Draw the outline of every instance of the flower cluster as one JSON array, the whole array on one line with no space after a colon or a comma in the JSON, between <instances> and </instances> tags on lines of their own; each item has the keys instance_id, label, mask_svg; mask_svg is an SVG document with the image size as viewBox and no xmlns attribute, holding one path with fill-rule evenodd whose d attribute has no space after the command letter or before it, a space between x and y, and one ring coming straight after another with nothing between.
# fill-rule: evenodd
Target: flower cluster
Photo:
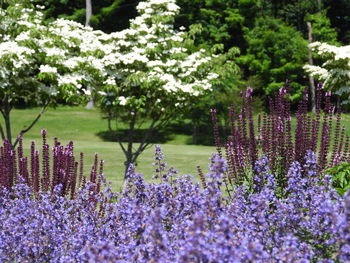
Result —
<instances>
[{"instance_id":1,"label":"flower cluster","mask_svg":"<svg viewBox=\"0 0 350 263\"><path fill-rule=\"evenodd\" d=\"M208 187L204 189L189 176L178 176L171 184L165 181L157 184L145 182L142 175L135 172L134 167L130 167L128 180L122 194L113 194L108 186L98 194L90 190L94 185L89 183L79 191L76 199L72 200L60 196L61 187L57 185L51 194L42 193L33 199L30 194L31 189L25 185L19 184L10 191L3 190L0 200L0 251L1 259L19 262L88 262L229 262L332 262L349 260L349 195L342 199L329 185L330 178L316 176L315 155L309 151L304 166L294 161L288 173L287 191L281 197L274 182L276 178L269 170L269 164L266 158L256 163L257 176L261 179L260 188L251 193L243 186L235 188L229 197L222 194L220 187L216 187L222 179L219 175L226 169L224 160L218 156L214 156L205 180L209 182ZM162 155L158 147L156 158L161 159Z\"/></svg>"},{"instance_id":2,"label":"flower cluster","mask_svg":"<svg viewBox=\"0 0 350 263\"><path fill-rule=\"evenodd\" d=\"M84 92L89 95L92 88L102 87L102 92L112 92L131 100L135 94L132 93L136 86L141 86L165 91L169 96L175 92L179 97L187 94L198 95L204 90L211 89L211 81L218 77L209 63L216 58L208 52L203 50L192 53L184 43L187 38L186 32L174 30L174 18L180 9L173 1L145 0L140 2L137 8L140 16L130 21L130 28L121 31L108 34L82 25L76 22L63 19L57 19L47 25L43 23L43 14L32 6L28 7L21 4L15 4L10 8L1 11L7 18L2 18L3 28L0 37L4 40L0 46L1 69L0 76L5 84L11 86L9 76L15 74L13 79L25 78L27 70L33 72L31 81L36 81L38 86L42 83L49 84L58 90L65 93L67 97L73 97L79 91ZM14 20L19 28L12 28ZM124 87L124 91L118 91L120 87ZM11 12L17 13L14 17ZM131 86L130 90L125 88Z\"/></svg>"},{"instance_id":3,"label":"flower cluster","mask_svg":"<svg viewBox=\"0 0 350 263\"><path fill-rule=\"evenodd\" d=\"M4 140L2 146L0 146L0 187L9 190L15 185L22 183L27 184L36 195L40 191L46 192L53 191L59 184L61 188L60 194L65 195L69 195L73 200L76 194L75 190L89 182L97 184L93 192L99 192L100 188L100 177L103 172L103 161L98 162L98 157L96 153L94 163L91 169L89 179L84 174L84 156L81 152L78 160L74 155L74 146L72 140L65 146L60 143L56 137L50 156L50 147L47 143L46 136L47 132L44 128L42 131L42 152L36 148L36 144L33 140L30 147L30 157L25 156L21 134L18 139L18 146L15 150L8 140Z\"/></svg>"},{"instance_id":4,"label":"flower cluster","mask_svg":"<svg viewBox=\"0 0 350 263\"><path fill-rule=\"evenodd\" d=\"M86 59L87 64L103 83L93 86L101 92L115 95L108 96L104 103L115 106L131 106L137 109L141 104L143 108L154 108L158 110L164 107L170 99L172 102L181 101L188 96L197 96L212 88L211 82L219 77L211 63L217 58L204 49L192 53L188 47L189 39L185 32L174 30L174 17L180 11L174 0L169 1L147 0L139 2L137 9L140 15L130 21L130 27L122 31L109 34L105 34L99 31L86 31L81 38L82 43L80 47L82 52L81 57ZM76 65L74 57L65 63ZM157 99L161 99L161 103L154 104ZM125 97L125 101L118 98Z\"/></svg>"},{"instance_id":5,"label":"flower cluster","mask_svg":"<svg viewBox=\"0 0 350 263\"><path fill-rule=\"evenodd\" d=\"M86 90L86 87L82 85L84 79L84 75L78 75L84 71L75 72L66 66L66 62L81 55L80 48L82 41L79 36L83 37L93 30L91 28L87 28L75 22L60 19L49 24L44 24L44 16L39 7L35 7L31 1L23 1L20 3L10 2L6 9L0 9L1 16L0 19L1 24L0 33L1 44L0 45L0 63L1 67L0 72L0 93L1 97L10 97L11 104L18 100L33 101L36 103L43 103L48 100L48 96L52 99L58 95L61 95L67 98L74 97L79 99L83 96L76 96L77 92Z\"/></svg>"},{"instance_id":6,"label":"flower cluster","mask_svg":"<svg viewBox=\"0 0 350 263\"><path fill-rule=\"evenodd\" d=\"M345 104L350 104L349 96L349 92L348 88L350 85L350 45L337 47L326 43L315 42L309 45L319 56L325 60L321 67L312 65L305 65L304 68L309 74L324 82L325 87L334 90L337 95L341 95L346 94L348 98L342 102Z\"/></svg>"}]
</instances>

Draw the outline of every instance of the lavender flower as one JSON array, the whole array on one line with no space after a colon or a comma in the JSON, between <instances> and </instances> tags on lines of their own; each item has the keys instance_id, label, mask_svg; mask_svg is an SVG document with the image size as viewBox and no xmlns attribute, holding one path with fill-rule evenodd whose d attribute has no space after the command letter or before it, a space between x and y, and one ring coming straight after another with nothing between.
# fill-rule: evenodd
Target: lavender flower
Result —
<instances>
[{"instance_id":1,"label":"lavender flower","mask_svg":"<svg viewBox=\"0 0 350 263\"><path fill-rule=\"evenodd\" d=\"M314 153L308 152L302 165L296 161L292 164L287 175L286 192L282 195L276 182L279 178L271 172L268 158L264 157L256 162L255 171L259 178L259 188L252 192L248 186L242 185L232 189L230 200L225 196L218 184L224 180L227 169L224 158L214 155L210 164L210 170L207 175L207 187L203 188L189 175L175 177L172 182L162 181L160 183L146 182L141 174L137 173L132 165L129 169L128 180L122 193L113 193L107 185L99 192L93 191L98 183L88 182L76 193L74 200L62 195L63 184L56 185L51 192L38 192L33 199L33 188L19 179L18 183L11 188L2 187L0 198L0 261L19 262L193 262L319 262L349 262L350 194L342 198L330 187L329 178L319 176Z\"/></svg>"}]
</instances>

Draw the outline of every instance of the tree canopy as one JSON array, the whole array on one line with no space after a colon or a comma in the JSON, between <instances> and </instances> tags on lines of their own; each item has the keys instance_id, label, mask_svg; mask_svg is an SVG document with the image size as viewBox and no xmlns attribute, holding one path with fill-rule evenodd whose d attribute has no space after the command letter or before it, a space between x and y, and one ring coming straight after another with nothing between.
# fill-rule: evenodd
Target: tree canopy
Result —
<instances>
[{"instance_id":1,"label":"tree canopy","mask_svg":"<svg viewBox=\"0 0 350 263\"><path fill-rule=\"evenodd\" d=\"M176 4L180 7L180 11L176 14L174 28L178 30L181 26L196 33L193 39L196 46L203 48L209 48L217 44L222 46L225 52L234 47L239 48L242 57L237 60L243 69L241 77L243 81L252 85L256 89L262 89L261 94L269 94L276 89L287 79L293 79L293 91L292 95L296 98L300 96L300 90L309 85L307 77L303 75L302 68L303 63L307 63L307 41L303 41L302 38L306 40L308 35L307 22L311 22L314 41L319 41L335 45L339 43L347 46L350 39L349 19L350 7L349 1L343 0L332 1L328 0L294 0L290 1L260 0L233 0L229 1L219 0L177 0ZM136 7L140 0L101 0L99 1L92 1L93 13L91 24L94 29L98 29L108 33L122 30L128 28L130 19L137 16ZM84 22L85 10L85 1L53 0L46 1L40 0L34 0L46 5L45 13L51 18L66 17L80 22ZM276 39L277 43L274 47L264 46L269 44L267 38L273 23L279 26L275 34L268 36ZM262 36L265 40L258 45L254 39ZM302 48L293 55L289 54L293 48L299 47ZM274 53L274 58L265 60L264 57ZM261 46L262 53L257 54L257 45ZM261 63L264 58L263 65L257 66L257 62ZM286 52L275 50L285 48ZM271 71L271 76L265 76ZM293 36L288 38L289 32ZM265 29L267 32L258 32ZM267 21L263 26L262 21ZM306 52L304 56L301 52Z\"/></svg>"}]
</instances>

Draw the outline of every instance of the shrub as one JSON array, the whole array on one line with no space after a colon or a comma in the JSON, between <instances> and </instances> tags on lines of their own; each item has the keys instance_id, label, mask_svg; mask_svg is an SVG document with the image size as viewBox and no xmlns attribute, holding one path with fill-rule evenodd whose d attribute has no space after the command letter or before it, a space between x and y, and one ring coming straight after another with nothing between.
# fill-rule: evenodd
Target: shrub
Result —
<instances>
[{"instance_id":1,"label":"shrub","mask_svg":"<svg viewBox=\"0 0 350 263\"><path fill-rule=\"evenodd\" d=\"M46 130L42 129L42 152L36 150L36 146L34 140L31 144L29 158L24 155L22 136L19 136L19 143L17 149L14 149L8 140L4 140L3 144L0 148L0 187L4 187L9 190L15 185L19 183L26 183L32 190L36 195L39 191L53 191L57 185L62 185L61 195L69 195L74 198L77 188L85 184L87 180L83 173L83 168L84 164L83 160L84 155L81 152L79 160L74 156L74 146L71 140L65 147L55 138L51 156L49 148L46 138ZM96 153L94 163L90 172L89 182L96 183L96 191L100 191L100 184L98 175L103 173L103 161L98 162L98 157Z\"/></svg>"}]
</instances>

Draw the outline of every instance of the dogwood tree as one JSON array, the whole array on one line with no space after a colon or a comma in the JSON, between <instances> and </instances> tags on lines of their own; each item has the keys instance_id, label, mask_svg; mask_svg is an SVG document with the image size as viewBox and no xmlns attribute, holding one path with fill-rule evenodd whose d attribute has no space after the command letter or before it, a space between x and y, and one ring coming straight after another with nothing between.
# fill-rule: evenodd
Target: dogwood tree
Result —
<instances>
[{"instance_id":1,"label":"dogwood tree","mask_svg":"<svg viewBox=\"0 0 350 263\"><path fill-rule=\"evenodd\" d=\"M319 42L315 42L310 44L311 48L325 61L321 66L305 65L304 68L307 72L319 80L324 82L324 87L331 90L342 99L342 104L350 104L350 45L337 47L329 44Z\"/></svg>"},{"instance_id":2,"label":"dogwood tree","mask_svg":"<svg viewBox=\"0 0 350 263\"><path fill-rule=\"evenodd\" d=\"M3 123L0 123L0 131L2 139L7 139L14 146L17 144L18 140L13 143L11 124L11 112L15 105L21 103L28 105L42 105L42 109L38 114L38 116L19 132L23 134L29 130L39 119L46 109L48 105L55 103L56 98L77 99L82 99L76 94L84 93L84 88L79 82L79 78L74 75L70 74L71 70L64 63L68 58L73 57L79 54L79 47L81 43L71 29L67 30L69 26L78 30L84 31L89 30L76 23L63 20L59 20L46 26L43 22L43 14L39 10L45 7L35 6L29 1L7 1L6 8L0 9L0 109L3 119ZM71 85L71 81L66 82L69 77L75 81L75 85Z\"/></svg>"},{"instance_id":3,"label":"dogwood tree","mask_svg":"<svg viewBox=\"0 0 350 263\"><path fill-rule=\"evenodd\" d=\"M71 71L76 73L77 65L85 70L86 85L92 88L97 103L109 121L109 129L115 132L116 138L126 157L125 165L126 171L131 163L135 163L138 157L150 144L150 139L155 132L161 129L183 109L189 105L190 98L197 97L211 90L212 83L218 83L220 74L237 74L237 66L227 58L233 56L238 52L233 48L228 55L216 54L194 46L191 33L185 32L183 28L177 30L173 27L175 15L180 11L174 0L147 0L139 3L137 9L140 15L134 19L130 21L130 28L122 31L109 34L105 34L100 31L86 31L82 36L81 53L79 57L72 57L65 62L66 66L71 65ZM114 120L116 124L115 128L111 125ZM118 122L127 126L117 126ZM80 62L85 61L84 67Z\"/></svg>"},{"instance_id":4,"label":"dogwood tree","mask_svg":"<svg viewBox=\"0 0 350 263\"><path fill-rule=\"evenodd\" d=\"M117 128L116 137L126 157L125 168L127 169L149 145L153 133L162 128L196 98L211 90L213 84L220 84L220 76L229 76L237 73L237 65L230 59L239 52L234 48L224 55L219 53L220 47L216 46L210 52L194 46L193 31L177 30L173 27L175 15L180 11L174 0L147 0L139 3L137 9L140 15L130 22L130 28L109 34L87 27L75 22L59 19L46 25L42 21L42 14L34 9L17 3L2 11L6 15L2 16L5 26L1 29L4 42L1 54L8 59L0 62L3 63L2 84L5 101L4 105L9 110L3 110L8 139L11 140L9 113L15 101L23 100L43 102L44 109L53 98L62 97L68 100L83 99L91 93L109 121L111 131L113 120L117 125L120 121L127 126ZM5 48L12 45L17 48L15 53ZM140 139L137 133L139 129L143 130ZM2 131L3 139L6 135ZM124 131L127 136L122 136Z\"/></svg>"}]
</instances>

